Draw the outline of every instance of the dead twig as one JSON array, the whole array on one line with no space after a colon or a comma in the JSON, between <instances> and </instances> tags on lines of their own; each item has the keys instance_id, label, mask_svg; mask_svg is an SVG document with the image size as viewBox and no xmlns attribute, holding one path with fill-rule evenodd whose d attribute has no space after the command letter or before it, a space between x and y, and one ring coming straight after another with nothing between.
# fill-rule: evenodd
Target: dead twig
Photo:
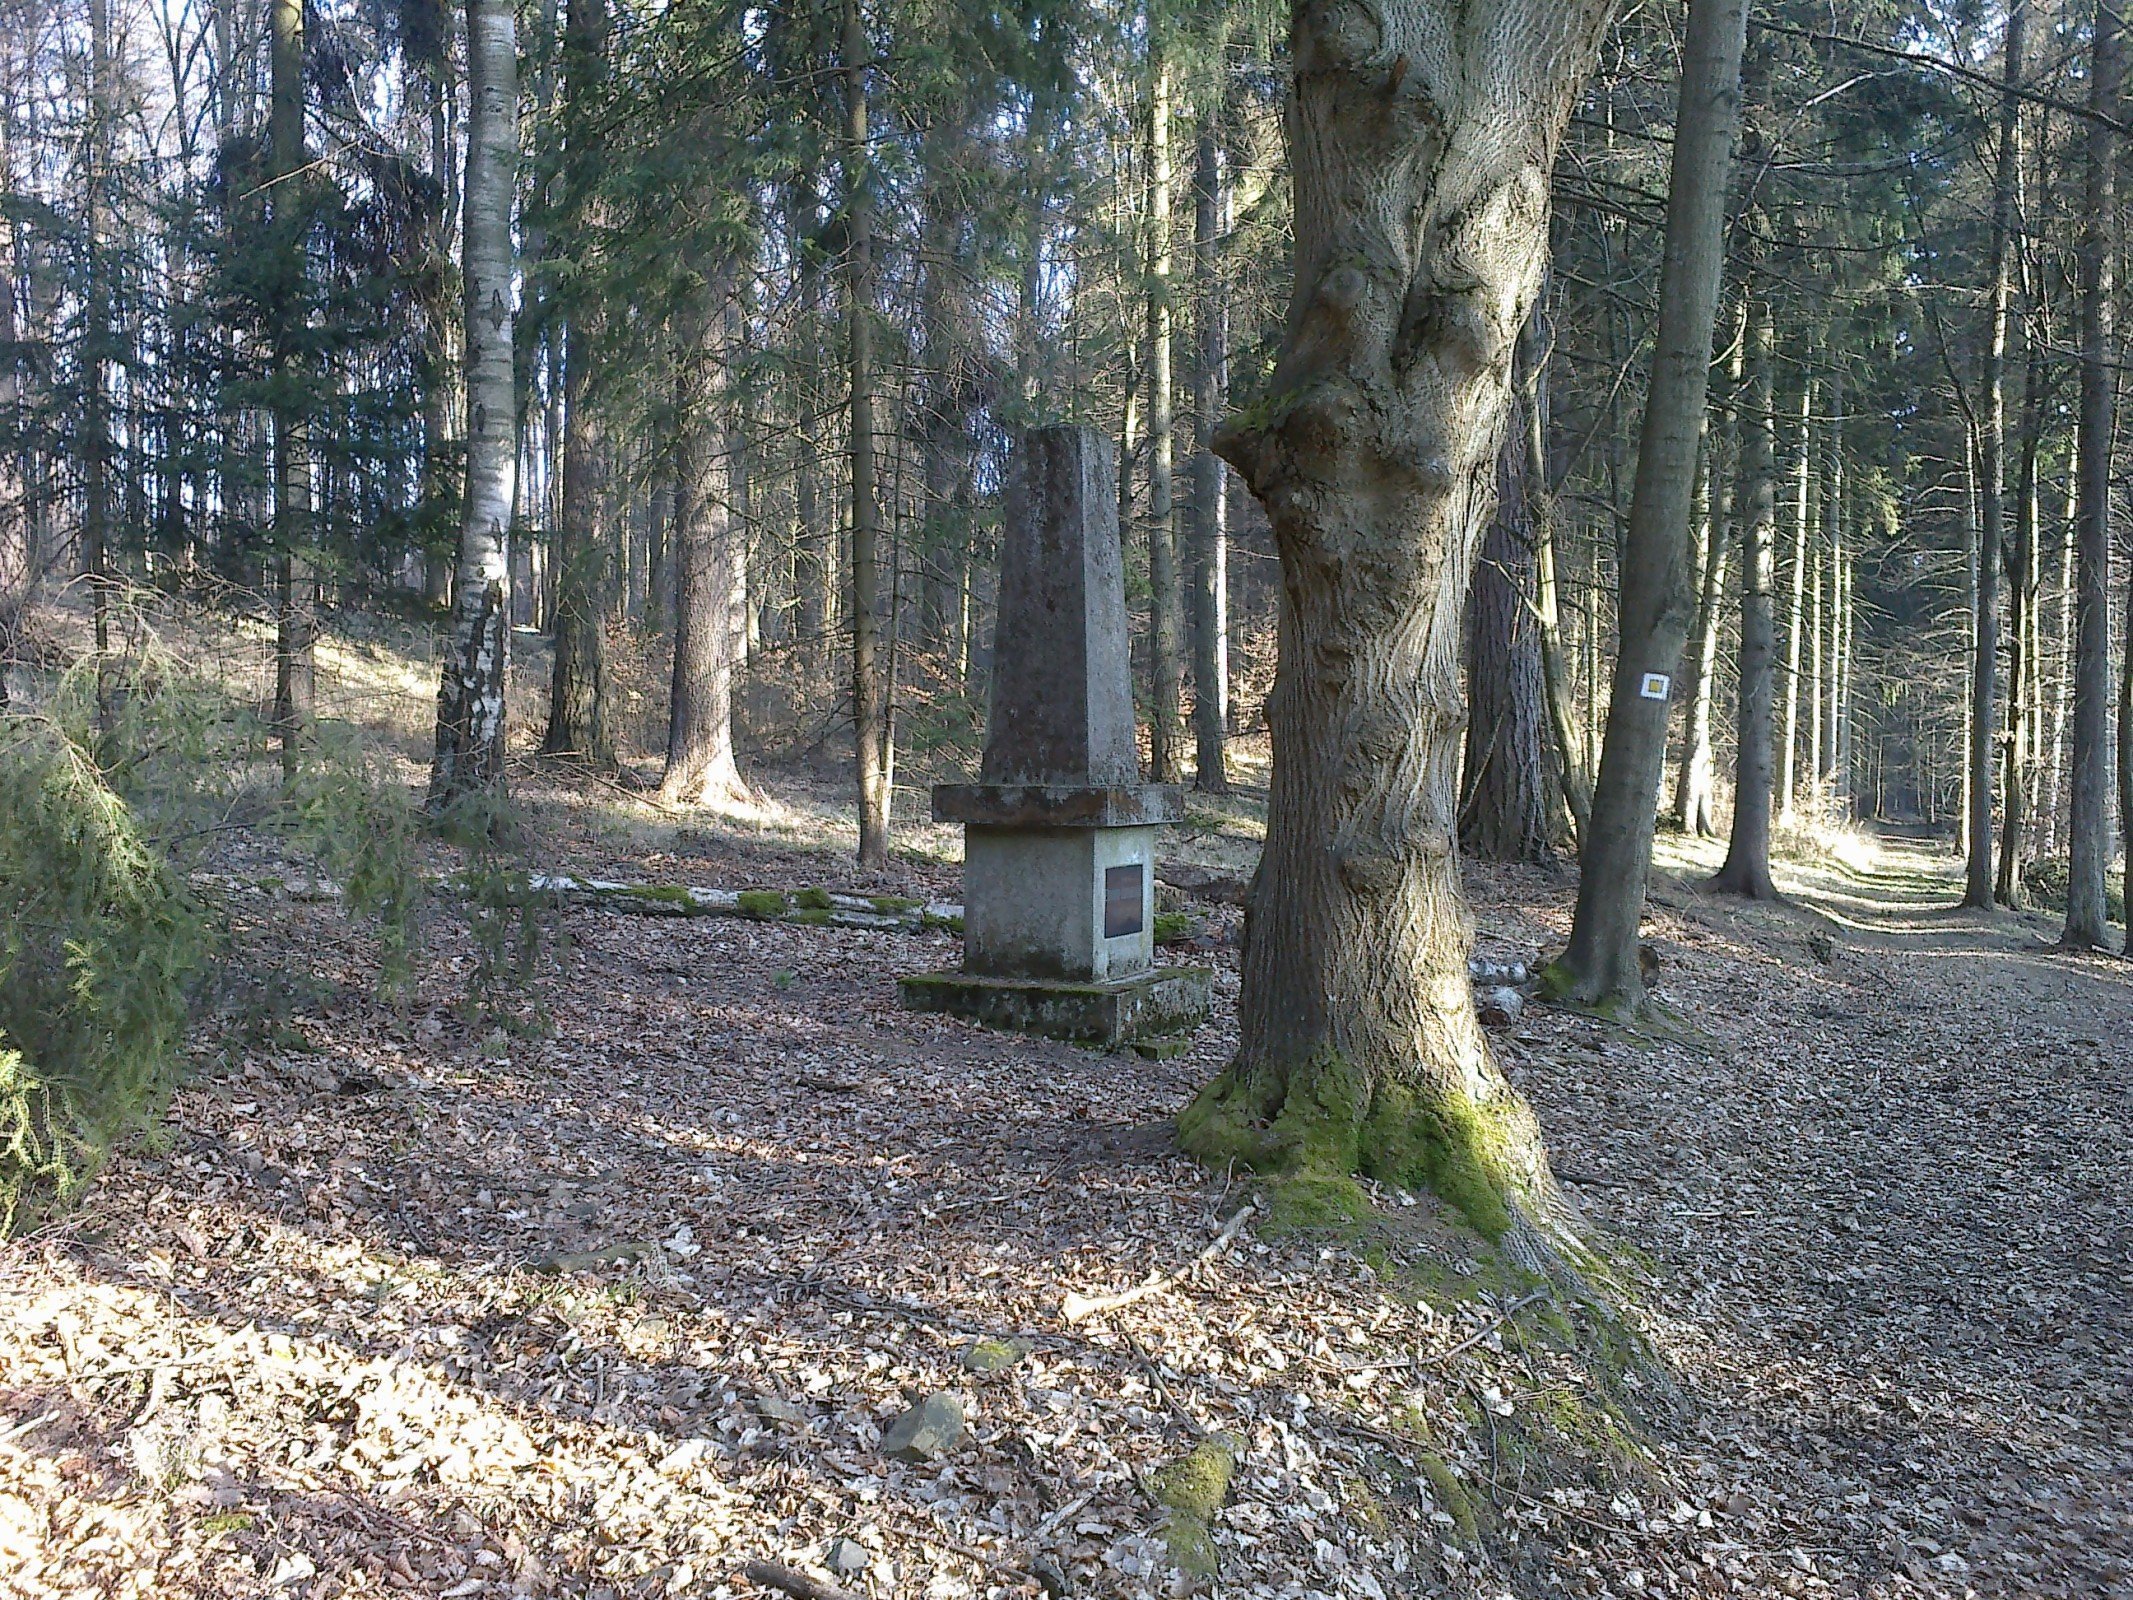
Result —
<instances>
[{"instance_id":1,"label":"dead twig","mask_svg":"<svg viewBox=\"0 0 2133 1600\"><path fill-rule=\"evenodd\" d=\"M583 1270L602 1265L633 1262L647 1258L660 1248L657 1243L636 1242L616 1244L590 1250L560 1253L531 1259L526 1262L524 1270L538 1274L551 1275Z\"/></svg>"},{"instance_id":2,"label":"dead twig","mask_svg":"<svg viewBox=\"0 0 2133 1600\"><path fill-rule=\"evenodd\" d=\"M1128 1306L1177 1284L1227 1250L1256 1208L1256 1202L1247 1202L1222 1228L1212 1243L1184 1267L1170 1273L1150 1278L1137 1287L1115 1294L1090 1297L1070 1291L1062 1300L1062 1318L1070 1325L1100 1314Z\"/></svg>"},{"instance_id":3,"label":"dead twig","mask_svg":"<svg viewBox=\"0 0 2133 1600\"><path fill-rule=\"evenodd\" d=\"M47 1412L18 1423L4 1430L0 1430L0 1445L8 1444L55 1421L58 1413Z\"/></svg>"},{"instance_id":4,"label":"dead twig","mask_svg":"<svg viewBox=\"0 0 2133 1600\"><path fill-rule=\"evenodd\" d=\"M851 1591L777 1563L763 1560L750 1560L743 1565L743 1575L752 1583L776 1589L801 1600L861 1600Z\"/></svg>"},{"instance_id":5,"label":"dead twig","mask_svg":"<svg viewBox=\"0 0 2133 1600\"><path fill-rule=\"evenodd\" d=\"M1495 1318L1471 1335L1448 1348L1424 1358L1415 1359L1414 1366L1419 1369L1440 1365L1480 1343L1507 1323L1519 1311L1552 1295L1548 1289L1542 1289L1529 1294L1503 1308Z\"/></svg>"}]
</instances>

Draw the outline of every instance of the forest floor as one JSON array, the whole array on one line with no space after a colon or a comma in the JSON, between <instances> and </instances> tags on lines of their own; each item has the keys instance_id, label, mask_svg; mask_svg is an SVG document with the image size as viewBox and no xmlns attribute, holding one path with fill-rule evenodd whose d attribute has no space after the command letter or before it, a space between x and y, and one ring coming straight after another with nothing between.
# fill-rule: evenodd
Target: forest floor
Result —
<instances>
[{"instance_id":1,"label":"forest floor","mask_svg":"<svg viewBox=\"0 0 2133 1600\"><path fill-rule=\"evenodd\" d=\"M1120 1290L1201 1256L1254 1190L1177 1155L1166 1124L1233 1047L1234 912L1208 915L1218 1014L1178 1059L1098 1054L899 1010L894 975L955 962L953 937L570 911L529 991L477 1017L463 1003L477 954L448 932L411 996L372 999L365 942L332 907L265 899L242 912L239 952L277 977L212 1032L163 1136L119 1158L73 1215L0 1249L0 1595L747 1595L742 1563L769 1559L877 1597L1173 1593L1194 1532L1172 1463L1227 1435L1237 1466L1211 1542L1225 1596L2133 1595L2132 964L2050 954L2041 921L1949 912L1953 864L1931 845L1884 838L1786 869L1795 909L1722 904L1688 886L1710 853L1670 840L1652 918L1659 990L1682 1026L1645 1037L1543 1009L1494 1035L1600 1245L1609 1311L1542 1297L1425 1197L1381 1192L1360 1215L1271 1192L1228 1252L1135 1306L1068 1324L1062 1296ZM647 880L956 895L952 843L926 830L886 874L848 873L826 792L794 779L759 814L683 822L559 791L542 802L558 864ZM1470 870L1484 950L1530 957L1564 937L1572 886L1546 873ZM918 1400L956 1398L968 1429L933 1460L890 1458L883 1433ZM1257 842L1251 799L1195 809L1183 852L1233 868Z\"/></svg>"}]
</instances>

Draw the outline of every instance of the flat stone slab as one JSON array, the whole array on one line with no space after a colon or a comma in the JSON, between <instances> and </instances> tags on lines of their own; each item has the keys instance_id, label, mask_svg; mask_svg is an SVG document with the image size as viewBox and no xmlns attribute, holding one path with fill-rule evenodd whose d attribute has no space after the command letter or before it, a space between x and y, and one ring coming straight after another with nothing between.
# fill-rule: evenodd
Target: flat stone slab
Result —
<instances>
[{"instance_id":1,"label":"flat stone slab","mask_svg":"<svg viewBox=\"0 0 2133 1600\"><path fill-rule=\"evenodd\" d=\"M898 979L901 1002L908 1009L960 1015L991 1027L1115 1049L1137 1039L1180 1034L1204 1022L1212 1006L1212 970L1204 967L1161 967L1111 981L1087 982L984 976L959 970L909 975Z\"/></svg>"},{"instance_id":2,"label":"flat stone slab","mask_svg":"<svg viewBox=\"0 0 2133 1600\"><path fill-rule=\"evenodd\" d=\"M1103 787L1066 785L977 783L935 785L932 791L932 812L934 821L1001 827L1124 827L1168 825L1182 820L1184 812L1181 790L1172 786Z\"/></svg>"}]
</instances>

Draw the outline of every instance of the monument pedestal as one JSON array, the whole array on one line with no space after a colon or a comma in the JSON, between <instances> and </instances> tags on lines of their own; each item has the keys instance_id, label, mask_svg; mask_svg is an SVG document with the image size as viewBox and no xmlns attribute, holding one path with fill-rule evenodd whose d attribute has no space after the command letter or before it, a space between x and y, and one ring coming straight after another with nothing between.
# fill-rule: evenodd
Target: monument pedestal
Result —
<instances>
[{"instance_id":1,"label":"monument pedestal","mask_svg":"<svg viewBox=\"0 0 2133 1600\"><path fill-rule=\"evenodd\" d=\"M1112 1049L1134 1042L1182 1034L1206 1020L1211 1004L1211 970L1203 967L1150 968L1131 976L1099 982L986 976L958 970L908 975L898 979L902 1003L909 1010L950 1013L996 1028Z\"/></svg>"},{"instance_id":2,"label":"monument pedestal","mask_svg":"<svg viewBox=\"0 0 2133 1600\"><path fill-rule=\"evenodd\" d=\"M1108 440L1087 429L1059 427L1027 434L1011 468L1003 518L1003 565L993 652L991 712L979 783L935 786L933 818L965 826L963 970L902 977L901 1000L911 1009L952 1012L992 1026L1110 1047L1183 1031L1204 1020L1212 1001L1210 970L1153 967L1155 845L1159 829L1183 817L1177 789L1142 784L1134 728L1113 458Z\"/></svg>"}]
</instances>

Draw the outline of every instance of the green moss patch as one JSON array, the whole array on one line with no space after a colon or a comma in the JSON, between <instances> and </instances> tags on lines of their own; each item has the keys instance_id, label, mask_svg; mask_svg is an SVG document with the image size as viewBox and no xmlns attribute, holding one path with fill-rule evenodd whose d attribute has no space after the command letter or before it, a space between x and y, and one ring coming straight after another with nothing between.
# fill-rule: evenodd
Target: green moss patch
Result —
<instances>
[{"instance_id":1,"label":"green moss patch","mask_svg":"<svg viewBox=\"0 0 2133 1600\"><path fill-rule=\"evenodd\" d=\"M1342 1177L1358 1173L1402 1188L1430 1190L1456 1207L1476 1230L1494 1241L1509 1228L1507 1134L1489 1109L1455 1096L1428 1096L1397 1082L1380 1083L1373 1094L1353 1065L1330 1052L1292 1067L1277 1110L1269 1121L1270 1098L1233 1067L1210 1084L1178 1120L1182 1146L1215 1166L1230 1163L1293 1177Z\"/></svg>"},{"instance_id":2,"label":"green moss patch","mask_svg":"<svg viewBox=\"0 0 2133 1600\"><path fill-rule=\"evenodd\" d=\"M1475 1501L1460 1478L1440 1455L1429 1451L1417 1463L1430 1486L1431 1496L1438 1508L1451 1517L1459 1539L1470 1544L1478 1539L1480 1527Z\"/></svg>"},{"instance_id":3,"label":"green moss patch","mask_svg":"<svg viewBox=\"0 0 2133 1600\"><path fill-rule=\"evenodd\" d=\"M782 892L774 890L746 890L736 895L736 909L741 915L758 920L774 920L785 915L788 905L786 897Z\"/></svg>"},{"instance_id":4,"label":"green moss patch","mask_svg":"<svg viewBox=\"0 0 2133 1600\"><path fill-rule=\"evenodd\" d=\"M796 891L792 897L793 906L805 910L826 911L832 909L833 903L828 890L818 886L806 886Z\"/></svg>"},{"instance_id":5,"label":"green moss patch","mask_svg":"<svg viewBox=\"0 0 2133 1600\"><path fill-rule=\"evenodd\" d=\"M1226 1497L1243 1442L1231 1434L1215 1434L1189 1453L1155 1474L1153 1493L1166 1512L1162 1532L1173 1561L1185 1572L1196 1577L1213 1578L1219 1565L1212 1535L1212 1525Z\"/></svg>"}]
</instances>

